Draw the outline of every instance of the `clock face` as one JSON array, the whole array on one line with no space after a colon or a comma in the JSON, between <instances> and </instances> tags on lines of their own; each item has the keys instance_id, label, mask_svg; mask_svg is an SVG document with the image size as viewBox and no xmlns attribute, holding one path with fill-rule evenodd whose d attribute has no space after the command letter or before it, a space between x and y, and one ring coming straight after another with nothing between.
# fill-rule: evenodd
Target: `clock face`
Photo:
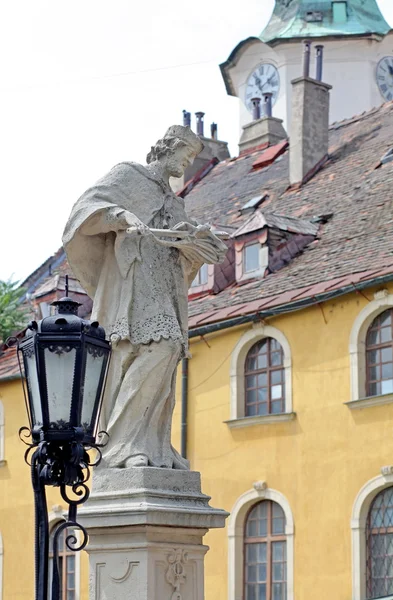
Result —
<instances>
[{"instance_id":1,"label":"clock face","mask_svg":"<svg viewBox=\"0 0 393 600\"><path fill-rule=\"evenodd\" d=\"M261 63L252 73L247 80L245 96L245 103L248 109L251 113L253 108L251 100L254 98L259 98L263 99L263 94L269 92L273 93L272 100L272 106L276 102L280 87L280 80L278 71L275 66L269 63Z\"/></svg>"},{"instance_id":2,"label":"clock face","mask_svg":"<svg viewBox=\"0 0 393 600\"><path fill-rule=\"evenodd\" d=\"M378 63L376 73L377 83L381 94L385 100L389 101L393 100L393 56L388 56L381 59Z\"/></svg>"}]
</instances>

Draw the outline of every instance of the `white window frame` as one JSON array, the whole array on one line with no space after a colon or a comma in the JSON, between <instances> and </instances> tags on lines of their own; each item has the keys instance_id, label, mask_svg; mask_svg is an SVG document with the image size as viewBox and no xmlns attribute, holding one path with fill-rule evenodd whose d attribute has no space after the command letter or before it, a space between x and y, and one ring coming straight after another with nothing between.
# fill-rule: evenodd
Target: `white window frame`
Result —
<instances>
[{"instance_id":1,"label":"white window frame","mask_svg":"<svg viewBox=\"0 0 393 600\"><path fill-rule=\"evenodd\" d=\"M53 529L59 522L63 522L67 514L60 505L54 505L51 511L48 516L49 536L51 536ZM80 591L81 575L80 570L81 552L76 550L75 555L75 600L80 600ZM49 568L48 581L51 580L52 562L52 557L49 560ZM75 532L78 544L80 541L80 533L76 528Z\"/></svg>"},{"instance_id":2,"label":"white window frame","mask_svg":"<svg viewBox=\"0 0 393 600\"><path fill-rule=\"evenodd\" d=\"M389 487L393 487L393 466L389 465L381 468L381 474L368 481L361 489L358 494L353 505L351 521L352 539L352 577L353 591L352 600L364 600L366 597L366 528L368 513L372 502L379 492Z\"/></svg>"},{"instance_id":3,"label":"white window frame","mask_svg":"<svg viewBox=\"0 0 393 600\"><path fill-rule=\"evenodd\" d=\"M295 417L292 406L292 363L290 347L286 338L282 332L273 326L268 325L258 324L243 334L237 343L232 353L230 369L230 419L226 422L229 427L243 427L252 425L272 423L291 420ZM255 343L269 337L274 339L279 342L283 350L283 362L285 386L285 412L283 413L251 417L245 417L245 363L248 352Z\"/></svg>"},{"instance_id":4,"label":"white window frame","mask_svg":"<svg viewBox=\"0 0 393 600\"><path fill-rule=\"evenodd\" d=\"M276 490L269 488L265 482L259 481L254 484L254 488L248 491L238 498L231 511L228 523L228 600L242 600L244 593L244 526L247 515L252 506L263 500L270 500L277 503L281 507L284 512L286 520L285 531L286 539L287 561L287 600L294 600L294 524L292 512L288 501L285 496Z\"/></svg>"},{"instance_id":5,"label":"white window frame","mask_svg":"<svg viewBox=\"0 0 393 600\"><path fill-rule=\"evenodd\" d=\"M354 321L350 335L349 349L350 357L350 372L351 394L350 401L345 403L352 409L361 408L393 402L393 394L388 394L366 397L366 342L367 332L374 319L380 314L386 310L393 307L393 295L388 293L385 289L374 294L374 300L370 301L360 312Z\"/></svg>"}]
</instances>

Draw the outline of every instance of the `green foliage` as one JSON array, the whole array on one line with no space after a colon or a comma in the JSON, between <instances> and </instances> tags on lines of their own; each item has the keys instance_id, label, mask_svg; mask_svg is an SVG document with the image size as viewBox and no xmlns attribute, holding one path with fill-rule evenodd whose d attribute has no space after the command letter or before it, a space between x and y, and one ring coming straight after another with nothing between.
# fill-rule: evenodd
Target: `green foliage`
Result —
<instances>
[{"instance_id":1,"label":"green foliage","mask_svg":"<svg viewBox=\"0 0 393 600\"><path fill-rule=\"evenodd\" d=\"M0 281L0 340L4 342L10 335L23 328L25 321L25 312L20 303L20 299L24 292L23 288L18 287L19 282L12 282L10 278L8 281Z\"/></svg>"}]
</instances>

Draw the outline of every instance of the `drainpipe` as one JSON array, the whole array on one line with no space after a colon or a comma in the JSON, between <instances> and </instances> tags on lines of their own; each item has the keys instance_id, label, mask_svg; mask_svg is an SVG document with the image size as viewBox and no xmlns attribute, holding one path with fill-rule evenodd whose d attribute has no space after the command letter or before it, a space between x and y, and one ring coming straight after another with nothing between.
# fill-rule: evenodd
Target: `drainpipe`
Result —
<instances>
[{"instance_id":1,"label":"drainpipe","mask_svg":"<svg viewBox=\"0 0 393 600\"><path fill-rule=\"evenodd\" d=\"M188 358L182 358L182 381L181 404L181 455L183 458L187 458L187 423L188 401Z\"/></svg>"}]
</instances>

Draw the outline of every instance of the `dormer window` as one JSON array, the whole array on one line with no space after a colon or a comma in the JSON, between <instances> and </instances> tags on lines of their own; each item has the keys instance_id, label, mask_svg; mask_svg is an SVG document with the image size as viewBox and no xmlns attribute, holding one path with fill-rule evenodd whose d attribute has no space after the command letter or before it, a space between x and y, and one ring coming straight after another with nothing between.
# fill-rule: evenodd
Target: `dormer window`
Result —
<instances>
[{"instance_id":1,"label":"dormer window","mask_svg":"<svg viewBox=\"0 0 393 600\"><path fill-rule=\"evenodd\" d=\"M191 287L197 287L205 285L208 283L208 266L207 264L203 264L199 270L196 276L191 285Z\"/></svg>"},{"instance_id":2,"label":"dormer window","mask_svg":"<svg viewBox=\"0 0 393 600\"><path fill-rule=\"evenodd\" d=\"M236 256L236 280L240 282L251 279L263 277L284 267L308 245L315 240L318 230L318 225L305 220L272 213L263 213L258 210L233 233Z\"/></svg>"},{"instance_id":3,"label":"dormer window","mask_svg":"<svg viewBox=\"0 0 393 600\"><path fill-rule=\"evenodd\" d=\"M260 253L261 245L258 240L258 242L250 244L245 246L243 250L243 273L250 273L259 269L260 265Z\"/></svg>"}]
</instances>

